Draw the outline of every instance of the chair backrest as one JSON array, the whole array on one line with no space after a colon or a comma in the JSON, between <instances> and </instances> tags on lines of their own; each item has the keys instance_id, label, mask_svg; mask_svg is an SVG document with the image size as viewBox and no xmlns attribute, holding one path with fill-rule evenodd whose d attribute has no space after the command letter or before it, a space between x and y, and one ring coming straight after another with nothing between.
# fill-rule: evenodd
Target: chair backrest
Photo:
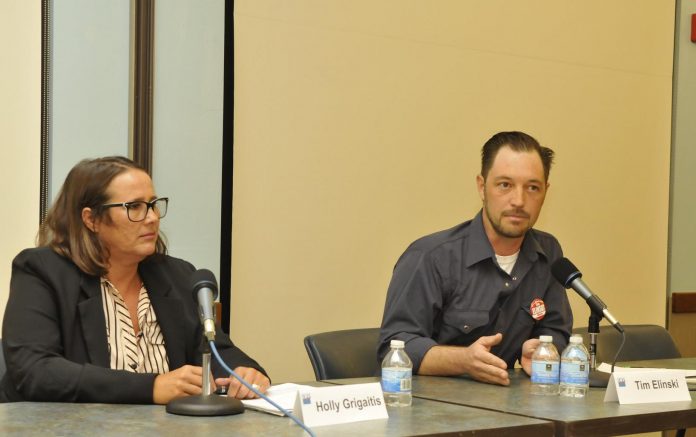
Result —
<instances>
[{"instance_id":1,"label":"chair backrest","mask_svg":"<svg viewBox=\"0 0 696 437\"><path fill-rule=\"evenodd\" d=\"M380 367L377 358L377 346L380 328L366 328L364 329L341 330L310 335L304 338L304 343L317 380L349 378L373 376L377 375Z\"/></svg>"},{"instance_id":2,"label":"chair backrest","mask_svg":"<svg viewBox=\"0 0 696 437\"><path fill-rule=\"evenodd\" d=\"M681 354L668 331L663 327L656 325L624 325L626 341L617 361L630 361L675 358L680 358ZM601 326L597 341L596 359L598 364L602 362L612 363L621 342L621 334L611 326ZM589 345L589 335L586 327L573 328L572 333L582 334L585 345Z\"/></svg>"}]
</instances>

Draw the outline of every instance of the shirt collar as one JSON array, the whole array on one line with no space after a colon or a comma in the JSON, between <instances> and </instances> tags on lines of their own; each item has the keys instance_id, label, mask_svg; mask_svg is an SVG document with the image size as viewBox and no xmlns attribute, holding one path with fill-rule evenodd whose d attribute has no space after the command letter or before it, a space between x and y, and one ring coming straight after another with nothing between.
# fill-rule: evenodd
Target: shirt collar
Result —
<instances>
[{"instance_id":1,"label":"shirt collar","mask_svg":"<svg viewBox=\"0 0 696 437\"><path fill-rule=\"evenodd\" d=\"M495 259L495 253L489 240L485 232L482 216L482 211L481 209L471 222L469 228L469 237L467 240L467 247L465 257L465 263L467 268L477 263L486 259ZM545 252L536 238L534 230L530 229L526 234L520 249L520 256L524 257L531 262L535 262L540 255L547 257Z\"/></svg>"}]
</instances>

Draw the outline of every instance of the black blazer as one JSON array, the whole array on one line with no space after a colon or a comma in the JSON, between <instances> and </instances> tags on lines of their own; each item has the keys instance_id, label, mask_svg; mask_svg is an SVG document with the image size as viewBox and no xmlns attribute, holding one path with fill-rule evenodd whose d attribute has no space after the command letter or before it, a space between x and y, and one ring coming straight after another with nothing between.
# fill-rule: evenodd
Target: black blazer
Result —
<instances>
[{"instance_id":1,"label":"black blazer","mask_svg":"<svg viewBox=\"0 0 696 437\"><path fill-rule=\"evenodd\" d=\"M152 403L155 374L141 374L111 369L99 277L85 274L69 259L46 247L23 250L13 261L10 293L3 322L2 337L7 371L0 384L0 401L55 401L109 403ZM197 306L189 289L194 267L188 262L167 256L153 256L140 263L139 271L164 336L170 371L187 364L201 365L203 339ZM215 345L229 367L246 366L265 372L257 363L234 345L226 334L218 329ZM213 358L213 374L217 377L228 376Z\"/></svg>"}]
</instances>

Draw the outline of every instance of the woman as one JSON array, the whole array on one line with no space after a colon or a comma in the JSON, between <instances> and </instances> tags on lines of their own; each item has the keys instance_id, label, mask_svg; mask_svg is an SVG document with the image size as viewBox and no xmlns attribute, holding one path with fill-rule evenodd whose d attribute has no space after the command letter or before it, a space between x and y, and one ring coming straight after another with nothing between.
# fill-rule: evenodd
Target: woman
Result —
<instances>
[{"instance_id":1,"label":"woman","mask_svg":"<svg viewBox=\"0 0 696 437\"><path fill-rule=\"evenodd\" d=\"M203 338L196 305L189 287L194 268L190 263L166 255L166 247L159 230L159 221L166 215L168 199L157 197L148 173L126 157L109 157L79 162L70 172L39 233L37 248L24 250L13 261L10 294L4 318L2 335L8 372L0 383L0 401L56 401L112 403L166 403L173 399L202 393L201 353ZM250 383L264 391L271 385L262 367L232 344L228 337L218 330L215 343L225 362ZM220 367L214 362L213 371L218 385L229 386L228 395L243 399L255 396L236 380L223 377Z\"/></svg>"}]
</instances>

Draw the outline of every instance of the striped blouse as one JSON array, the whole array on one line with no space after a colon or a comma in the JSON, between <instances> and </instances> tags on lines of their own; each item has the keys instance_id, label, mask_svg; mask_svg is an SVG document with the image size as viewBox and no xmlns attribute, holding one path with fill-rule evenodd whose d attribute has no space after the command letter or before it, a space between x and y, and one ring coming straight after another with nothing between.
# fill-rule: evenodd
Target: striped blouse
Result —
<instances>
[{"instance_id":1,"label":"striped blouse","mask_svg":"<svg viewBox=\"0 0 696 437\"><path fill-rule=\"evenodd\" d=\"M110 368L139 373L154 373L161 374L169 371L169 365L163 336L145 286L141 285L138 301L137 314L140 331L136 336L129 312L123 299L117 289L105 278L101 278L101 285L103 308L106 324L106 333L110 358Z\"/></svg>"}]
</instances>

